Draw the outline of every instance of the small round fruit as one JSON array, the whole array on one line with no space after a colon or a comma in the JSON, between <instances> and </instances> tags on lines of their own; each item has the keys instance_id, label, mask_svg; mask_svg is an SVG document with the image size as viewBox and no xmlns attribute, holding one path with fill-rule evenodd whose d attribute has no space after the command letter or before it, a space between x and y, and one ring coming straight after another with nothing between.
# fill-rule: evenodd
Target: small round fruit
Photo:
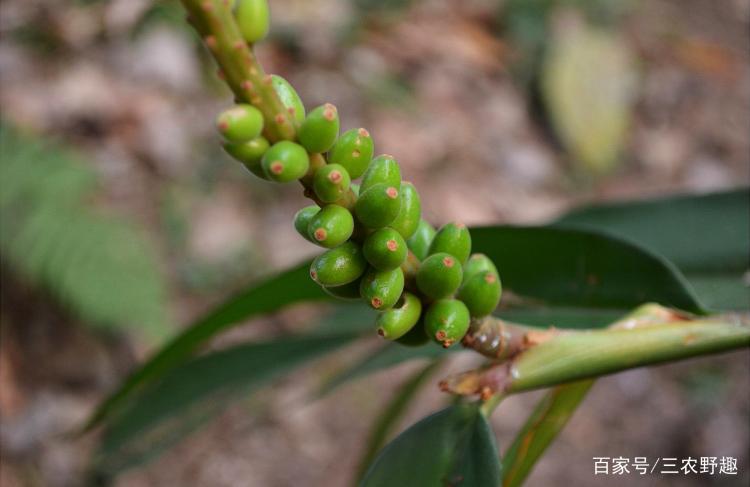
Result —
<instances>
[{"instance_id":1,"label":"small round fruit","mask_svg":"<svg viewBox=\"0 0 750 487\"><path fill-rule=\"evenodd\" d=\"M406 334L416 325L420 318L422 306L419 298L411 293L404 292L394 307L381 313L376 319L377 331L380 336L389 340L395 340L400 338Z\"/></svg>"},{"instance_id":2,"label":"small round fruit","mask_svg":"<svg viewBox=\"0 0 750 487\"><path fill-rule=\"evenodd\" d=\"M430 254L443 252L451 254L455 257L462 263L466 262L471 251L471 238L468 230L464 224L448 223L439 229L432 241L429 251Z\"/></svg>"},{"instance_id":3,"label":"small round fruit","mask_svg":"<svg viewBox=\"0 0 750 487\"><path fill-rule=\"evenodd\" d=\"M415 326L414 326L404 335L395 341L401 345L411 347L416 347L421 346L428 342L429 338L425 331L423 320L420 319Z\"/></svg>"},{"instance_id":4,"label":"small round fruit","mask_svg":"<svg viewBox=\"0 0 750 487\"><path fill-rule=\"evenodd\" d=\"M399 212L401 201L399 197L399 192L395 187L384 184L377 184L360 194L355 204L354 210L357 217L364 226L375 229L387 226L394 221Z\"/></svg>"},{"instance_id":5,"label":"small round fruit","mask_svg":"<svg viewBox=\"0 0 750 487\"><path fill-rule=\"evenodd\" d=\"M387 271L380 271L371 268L365 274L360 285L360 295L372 308L380 310L391 308L397 302L403 291L404 285L404 278L403 271L399 268Z\"/></svg>"},{"instance_id":6,"label":"small round fruit","mask_svg":"<svg viewBox=\"0 0 750 487\"><path fill-rule=\"evenodd\" d=\"M462 269L460 264L454 256L446 253L437 253L429 256L421 263L417 272L416 279L417 285L421 292L433 299L440 299L453 295L460 286L462 279Z\"/></svg>"},{"instance_id":7,"label":"small round fruit","mask_svg":"<svg viewBox=\"0 0 750 487\"><path fill-rule=\"evenodd\" d=\"M498 278L497 274L492 271L485 270L473 275L462 286L457 294L457 298L464 302L469 311L471 316L477 318L488 315L496 309L499 303L502 291L500 279Z\"/></svg>"},{"instance_id":8,"label":"small round fruit","mask_svg":"<svg viewBox=\"0 0 750 487\"><path fill-rule=\"evenodd\" d=\"M453 299L443 299L435 302L430 305L425 315L425 329L428 336L446 348L461 340L468 330L470 322L470 314L465 304L459 300Z\"/></svg>"},{"instance_id":9,"label":"small round fruit","mask_svg":"<svg viewBox=\"0 0 750 487\"><path fill-rule=\"evenodd\" d=\"M269 8L267 0L237 0L235 16L239 29L245 41L251 44L259 41L265 38L269 30Z\"/></svg>"},{"instance_id":10,"label":"small round fruit","mask_svg":"<svg viewBox=\"0 0 750 487\"><path fill-rule=\"evenodd\" d=\"M258 109L251 105L245 104L238 104L233 107L223 111L217 116L216 125L219 131L225 139L229 142L237 143L246 142L256 138L261 134L264 124L262 113Z\"/></svg>"},{"instance_id":11,"label":"small round fruit","mask_svg":"<svg viewBox=\"0 0 750 487\"><path fill-rule=\"evenodd\" d=\"M307 116L299 129L298 136L300 142L306 149L309 153L322 153L328 151L333 145L338 137L340 124L337 110L335 106L329 103L327 103L312 110Z\"/></svg>"},{"instance_id":12,"label":"small round fruit","mask_svg":"<svg viewBox=\"0 0 750 487\"><path fill-rule=\"evenodd\" d=\"M273 86L282 103L287 110L293 117L297 123L302 123L305 118L305 110L301 99L296 91L287 80L277 75L272 75L271 78Z\"/></svg>"},{"instance_id":13,"label":"small round fruit","mask_svg":"<svg viewBox=\"0 0 750 487\"><path fill-rule=\"evenodd\" d=\"M359 279L350 283L339 286L322 286L323 291L329 295L338 299L352 301L359 301L361 298L359 290L360 286L360 280Z\"/></svg>"},{"instance_id":14,"label":"small round fruit","mask_svg":"<svg viewBox=\"0 0 750 487\"><path fill-rule=\"evenodd\" d=\"M366 170L372 157L374 148L372 139L368 131L362 128L357 129L352 129L344 133L340 136L331 150L329 156L329 162L342 165L348 170L352 179L358 179Z\"/></svg>"},{"instance_id":15,"label":"small round fruit","mask_svg":"<svg viewBox=\"0 0 750 487\"><path fill-rule=\"evenodd\" d=\"M304 238L309 241L313 242L313 240L308 232L309 224L312 219L321 209L316 205L311 205L301 209L294 215L294 226L296 231Z\"/></svg>"},{"instance_id":16,"label":"small round fruit","mask_svg":"<svg viewBox=\"0 0 750 487\"><path fill-rule=\"evenodd\" d=\"M386 227L378 230L368 236L363 245L363 253L368 262L375 268L379 270L390 270L399 267L405 260L407 256L408 250L406 243L401 235L396 231L391 228Z\"/></svg>"},{"instance_id":17,"label":"small round fruit","mask_svg":"<svg viewBox=\"0 0 750 487\"><path fill-rule=\"evenodd\" d=\"M354 221L352 215L346 208L336 205L331 204L324 207L309 220L308 233L312 242L327 248L334 248L347 241L351 237L354 227Z\"/></svg>"},{"instance_id":18,"label":"small round fruit","mask_svg":"<svg viewBox=\"0 0 750 487\"><path fill-rule=\"evenodd\" d=\"M369 166L362 177L361 186L361 191L365 191L374 185L383 183L396 188L400 190L401 182L401 177L399 165L391 155L379 155L370 162Z\"/></svg>"},{"instance_id":19,"label":"small round fruit","mask_svg":"<svg viewBox=\"0 0 750 487\"><path fill-rule=\"evenodd\" d=\"M349 174L343 166L336 164L329 164L322 167L316 171L313 181L313 188L318 198L322 201L328 203L332 203L340 199L349 189L351 182Z\"/></svg>"},{"instance_id":20,"label":"small round fruit","mask_svg":"<svg viewBox=\"0 0 750 487\"><path fill-rule=\"evenodd\" d=\"M429 254L429 248L436 231L426 220L420 219L415 231L407 240L407 245L417 258L424 260Z\"/></svg>"},{"instance_id":21,"label":"small round fruit","mask_svg":"<svg viewBox=\"0 0 750 487\"><path fill-rule=\"evenodd\" d=\"M312 279L320 285L328 287L342 286L358 279L365 271L367 267L367 263L362 253L360 246L353 242L349 241L333 249L328 250L316 258L311 264L310 273Z\"/></svg>"},{"instance_id":22,"label":"small round fruit","mask_svg":"<svg viewBox=\"0 0 750 487\"><path fill-rule=\"evenodd\" d=\"M241 163L251 172L255 175L263 179L268 179L262 167L261 162L262 157L270 146L269 141L262 136L260 136L247 142L235 143L229 142L225 142L223 146L226 152Z\"/></svg>"},{"instance_id":23,"label":"small round fruit","mask_svg":"<svg viewBox=\"0 0 750 487\"><path fill-rule=\"evenodd\" d=\"M491 259L484 254L476 253L471 255L464 265L463 268L463 282L465 283L468 279L481 272L486 271L492 271L497 277L498 271Z\"/></svg>"},{"instance_id":24,"label":"small round fruit","mask_svg":"<svg viewBox=\"0 0 750 487\"><path fill-rule=\"evenodd\" d=\"M261 161L264 172L269 179L279 182L290 182L298 179L304 176L307 172L309 168L309 158L307 153L303 147L291 141L280 141L271 146L265 153Z\"/></svg>"},{"instance_id":25,"label":"small round fruit","mask_svg":"<svg viewBox=\"0 0 750 487\"><path fill-rule=\"evenodd\" d=\"M394 221L389 225L397 231L406 239L410 238L416 231L420 222L421 210L421 205L420 198L416 189L412 183L408 182L401 182L400 191L401 204L399 213Z\"/></svg>"}]
</instances>

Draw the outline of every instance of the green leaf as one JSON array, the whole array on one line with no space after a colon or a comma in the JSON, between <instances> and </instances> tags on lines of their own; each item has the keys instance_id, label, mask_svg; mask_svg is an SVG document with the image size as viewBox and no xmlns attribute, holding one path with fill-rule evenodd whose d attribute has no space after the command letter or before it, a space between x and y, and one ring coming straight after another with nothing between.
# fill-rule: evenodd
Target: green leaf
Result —
<instances>
[{"instance_id":1,"label":"green leaf","mask_svg":"<svg viewBox=\"0 0 750 487\"><path fill-rule=\"evenodd\" d=\"M23 135L0 123L0 179L4 184L0 199L0 253L13 270L36 286L43 287L74 313L90 324L102 326L138 326L153 338L163 336L168 329L169 321L166 305L166 281L159 272L154 249L137 228L129 222L103 213L91 207L89 202L96 189L96 173L67 148Z\"/></svg>"},{"instance_id":2,"label":"green leaf","mask_svg":"<svg viewBox=\"0 0 750 487\"><path fill-rule=\"evenodd\" d=\"M111 395L99 406L85 426L83 431L88 431L112 414L123 402L141 386L160 377L190 357L198 348L220 332L241 321L256 316L278 310L285 306L304 301L329 299L309 277L309 261L276 276L254 285L217 307L172 340L130 376L118 390Z\"/></svg>"},{"instance_id":3,"label":"green leaf","mask_svg":"<svg viewBox=\"0 0 750 487\"><path fill-rule=\"evenodd\" d=\"M180 438L198 424L225 407L230 400L240 395L246 395L261 386L269 383L303 363L343 346L360 335L352 332L338 335L284 338L267 342L246 344L196 358L174 369L143 392L118 413L106 429L96 457L95 470L100 473L110 475L137 464L157 454Z\"/></svg>"},{"instance_id":4,"label":"green leaf","mask_svg":"<svg viewBox=\"0 0 750 487\"><path fill-rule=\"evenodd\" d=\"M629 238L672 261L685 275L696 290L699 297L710 307L720 309L748 309L748 286L741 281L750 264L747 253L750 245L750 189L745 187L729 191L702 195L684 195L634 202L622 202L591 206L576 209L557 220L556 225L572 228L584 228L602 231Z\"/></svg>"},{"instance_id":5,"label":"green leaf","mask_svg":"<svg viewBox=\"0 0 750 487\"><path fill-rule=\"evenodd\" d=\"M532 307L547 306L601 310L628 310L646 302L656 302L688 311L701 312L702 308L681 274L670 262L648 250L628 241L596 231L551 227L532 227L498 226L471 229L473 251L487 254L498 267L504 289L526 300Z\"/></svg>"},{"instance_id":6,"label":"green leaf","mask_svg":"<svg viewBox=\"0 0 750 487\"><path fill-rule=\"evenodd\" d=\"M503 456L502 465L503 478L502 487L516 487L521 485L531 471L536 462L565 426L594 383L594 380L584 380L554 387L545 393L519 432L511 445Z\"/></svg>"},{"instance_id":7,"label":"green leaf","mask_svg":"<svg viewBox=\"0 0 750 487\"><path fill-rule=\"evenodd\" d=\"M449 353L462 350L458 348L445 349L437 346L430 342L422 346L412 347L405 346L395 343L387 343L341 371L325 382L319 391L319 395L325 395L344 384L348 382L407 361L422 359L433 359L441 357Z\"/></svg>"},{"instance_id":8,"label":"green leaf","mask_svg":"<svg viewBox=\"0 0 750 487\"><path fill-rule=\"evenodd\" d=\"M636 73L631 52L625 40L612 31L590 27L581 18L572 17L564 28L554 30L542 67L541 76L541 91L552 121L558 135L575 161L588 171L597 174L610 171L616 164L624 146L630 122L635 92Z\"/></svg>"},{"instance_id":9,"label":"green leaf","mask_svg":"<svg viewBox=\"0 0 750 487\"><path fill-rule=\"evenodd\" d=\"M357 481L361 480L366 471L378 452L384 445L388 437L396 427L406 411L424 385L441 364L441 360L434 360L418 371L405 381L379 416L374 423L367 441L365 452L360 461L357 473Z\"/></svg>"},{"instance_id":10,"label":"green leaf","mask_svg":"<svg viewBox=\"0 0 750 487\"><path fill-rule=\"evenodd\" d=\"M486 486L497 486L500 482L500 461L491 428L474 403L451 406L428 417L415 424L386 446L376 459L361 482L359 487L391 487L395 486L430 487L447 485Z\"/></svg>"}]
</instances>

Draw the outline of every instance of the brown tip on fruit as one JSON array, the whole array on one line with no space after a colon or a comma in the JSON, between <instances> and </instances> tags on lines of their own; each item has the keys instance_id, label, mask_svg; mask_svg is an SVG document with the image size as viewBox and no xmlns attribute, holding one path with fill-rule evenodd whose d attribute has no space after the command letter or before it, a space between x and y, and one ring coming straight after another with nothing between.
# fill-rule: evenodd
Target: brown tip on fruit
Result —
<instances>
[{"instance_id":1,"label":"brown tip on fruit","mask_svg":"<svg viewBox=\"0 0 750 487\"><path fill-rule=\"evenodd\" d=\"M314 231L314 238L318 241L322 241L326 239L327 237L327 232L324 228L319 228Z\"/></svg>"},{"instance_id":2,"label":"brown tip on fruit","mask_svg":"<svg viewBox=\"0 0 750 487\"><path fill-rule=\"evenodd\" d=\"M394 187L388 187L386 190L386 194L389 198L394 199L398 197L398 190Z\"/></svg>"},{"instance_id":3,"label":"brown tip on fruit","mask_svg":"<svg viewBox=\"0 0 750 487\"><path fill-rule=\"evenodd\" d=\"M211 35L207 35L204 40L206 44L209 48L213 49L216 47L217 43L215 36Z\"/></svg>"},{"instance_id":4,"label":"brown tip on fruit","mask_svg":"<svg viewBox=\"0 0 750 487\"><path fill-rule=\"evenodd\" d=\"M386 336L385 332L382 327L379 327L377 330L377 334L382 337L384 337Z\"/></svg>"},{"instance_id":5,"label":"brown tip on fruit","mask_svg":"<svg viewBox=\"0 0 750 487\"><path fill-rule=\"evenodd\" d=\"M280 161L275 161L271 163L270 168L271 172L277 175L282 173L284 169L284 164Z\"/></svg>"},{"instance_id":6,"label":"brown tip on fruit","mask_svg":"<svg viewBox=\"0 0 750 487\"><path fill-rule=\"evenodd\" d=\"M443 379L445 380L441 380L438 385L439 389L443 392L450 392L450 389L447 380Z\"/></svg>"},{"instance_id":7,"label":"brown tip on fruit","mask_svg":"<svg viewBox=\"0 0 750 487\"><path fill-rule=\"evenodd\" d=\"M220 131L224 132L228 129L229 125L227 121L222 119L218 124L218 127Z\"/></svg>"},{"instance_id":8,"label":"brown tip on fruit","mask_svg":"<svg viewBox=\"0 0 750 487\"><path fill-rule=\"evenodd\" d=\"M315 270L311 270L310 273L310 275L312 279L317 281L317 272Z\"/></svg>"},{"instance_id":9,"label":"brown tip on fruit","mask_svg":"<svg viewBox=\"0 0 750 487\"><path fill-rule=\"evenodd\" d=\"M295 112L295 108L293 107L288 107L287 110L290 115L294 116Z\"/></svg>"},{"instance_id":10,"label":"brown tip on fruit","mask_svg":"<svg viewBox=\"0 0 750 487\"><path fill-rule=\"evenodd\" d=\"M393 239L391 239L386 242L386 247L389 251L393 252L397 251L399 247L397 241Z\"/></svg>"},{"instance_id":11,"label":"brown tip on fruit","mask_svg":"<svg viewBox=\"0 0 750 487\"><path fill-rule=\"evenodd\" d=\"M244 45L244 42L237 40L233 45L234 48L238 50L242 49Z\"/></svg>"},{"instance_id":12,"label":"brown tip on fruit","mask_svg":"<svg viewBox=\"0 0 750 487\"><path fill-rule=\"evenodd\" d=\"M329 174L328 178L332 183L337 184L342 181L342 176L340 171L336 170L334 170Z\"/></svg>"},{"instance_id":13,"label":"brown tip on fruit","mask_svg":"<svg viewBox=\"0 0 750 487\"><path fill-rule=\"evenodd\" d=\"M360 128L359 130L358 128L358 134L363 137L368 137L370 136L369 132L365 129L364 128Z\"/></svg>"},{"instance_id":14,"label":"brown tip on fruit","mask_svg":"<svg viewBox=\"0 0 750 487\"><path fill-rule=\"evenodd\" d=\"M462 229L466 228L466 225L463 223L455 223L455 226L460 229Z\"/></svg>"},{"instance_id":15,"label":"brown tip on fruit","mask_svg":"<svg viewBox=\"0 0 750 487\"><path fill-rule=\"evenodd\" d=\"M448 348L453 345L454 341L455 340L445 340L442 344L443 348Z\"/></svg>"},{"instance_id":16,"label":"brown tip on fruit","mask_svg":"<svg viewBox=\"0 0 750 487\"><path fill-rule=\"evenodd\" d=\"M492 284L496 282L496 278L493 273L489 273L485 275L484 279L488 284Z\"/></svg>"},{"instance_id":17,"label":"brown tip on fruit","mask_svg":"<svg viewBox=\"0 0 750 487\"><path fill-rule=\"evenodd\" d=\"M246 91L252 91L253 87L252 83L248 80L245 80L241 82L241 88Z\"/></svg>"},{"instance_id":18,"label":"brown tip on fruit","mask_svg":"<svg viewBox=\"0 0 750 487\"><path fill-rule=\"evenodd\" d=\"M442 259L444 260L442 261L445 266L445 267L452 268L455 262L453 258L448 256Z\"/></svg>"},{"instance_id":19,"label":"brown tip on fruit","mask_svg":"<svg viewBox=\"0 0 750 487\"><path fill-rule=\"evenodd\" d=\"M275 116L275 122L279 124L283 124L284 123L286 119L284 115L285 114L280 113Z\"/></svg>"},{"instance_id":20,"label":"brown tip on fruit","mask_svg":"<svg viewBox=\"0 0 750 487\"><path fill-rule=\"evenodd\" d=\"M324 118L328 121L332 121L335 119L336 115L336 111L334 106L329 104L328 103L325 107L323 114Z\"/></svg>"},{"instance_id":21,"label":"brown tip on fruit","mask_svg":"<svg viewBox=\"0 0 750 487\"><path fill-rule=\"evenodd\" d=\"M443 342L446 338L447 336L445 332L446 331L440 330L436 332L435 337L438 341Z\"/></svg>"},{"instance_id":22,"label":"brown tip on fruit","mask_svg":"<svg viewBox=\"0 0 750 487\"><path fill-rule=\"evenodd\" d=\"M373 297L375 298L372 298L371 303L372 307L378 309L383 305L383 300L377 297Z\"/></svg>"}]
</instances>

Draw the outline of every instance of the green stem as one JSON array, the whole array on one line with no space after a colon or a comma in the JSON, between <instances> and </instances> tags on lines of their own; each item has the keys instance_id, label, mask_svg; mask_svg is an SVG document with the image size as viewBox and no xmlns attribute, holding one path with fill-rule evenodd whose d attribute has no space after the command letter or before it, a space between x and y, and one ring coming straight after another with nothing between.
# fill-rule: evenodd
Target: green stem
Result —
<instances>
[{"instance_id":1,"label":"green stem","mask_svg":"<svg viewBox=\"0 0 750 487\"><path fill-rule=\"evenodd\" d=\"M441 388L446 391L464 395L481 394L485 399L493 394L510 394L613 373L633 368L742 348L750 346L750 318L739 315L710 317L687 321L685 317L655 305L648 305L650 310L662 310L661 314L650 314L640 317L637 313L607 329L582 331L542 331L541 340L528 340L525 347L505 361L450 377L441 383ZM662 315L662 322L653 320Z\"/></svg>"}]
</instances>

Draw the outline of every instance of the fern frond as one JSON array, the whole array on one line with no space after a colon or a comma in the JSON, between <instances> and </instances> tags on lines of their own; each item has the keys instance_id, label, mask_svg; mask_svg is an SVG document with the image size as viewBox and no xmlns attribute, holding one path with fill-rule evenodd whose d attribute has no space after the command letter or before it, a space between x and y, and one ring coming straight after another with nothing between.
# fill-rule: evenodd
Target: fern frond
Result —
<instances>
[{"instance_id":1,"label":"fern frond","mask_svg":"<svg viewBox=\"0 0 750 487\"><path fill-rule=\"evenodd\" d=\"M20 134L4 124L0 124L0 178L2 185L0 196L0 255L14 270L34 284L45 287L73 312L89 323L106 326L138 326L154 337L166 331L167 319L164 278L159 274L153 249L133 225L95 210L87 204L87 198L96 188L96 175L70 151L54 144L45 144L34 138Z\"/></svg>"}]
</instances>

